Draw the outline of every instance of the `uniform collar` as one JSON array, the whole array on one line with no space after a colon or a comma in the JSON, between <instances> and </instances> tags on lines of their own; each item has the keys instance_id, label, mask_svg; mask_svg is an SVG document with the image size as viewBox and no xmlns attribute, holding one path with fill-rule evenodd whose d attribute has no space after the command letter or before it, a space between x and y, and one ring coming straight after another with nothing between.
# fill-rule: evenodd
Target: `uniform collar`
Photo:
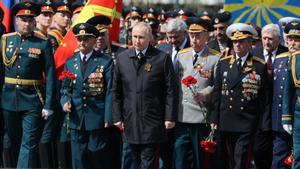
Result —
<instances>
[{"instance_id":1,"label":"uniform collar","mask_svg":"<svg viewBox=\"0 0 300 169\"><path fill-rule=\"evenodd\" d=\"M86 61L88 61L91 56L93 52L93 50L90 51L90 52L84 55L83 53L79 52L81 59L82 61L83 59L83 57L86 56Z\"/></svg>"}]
</instances>

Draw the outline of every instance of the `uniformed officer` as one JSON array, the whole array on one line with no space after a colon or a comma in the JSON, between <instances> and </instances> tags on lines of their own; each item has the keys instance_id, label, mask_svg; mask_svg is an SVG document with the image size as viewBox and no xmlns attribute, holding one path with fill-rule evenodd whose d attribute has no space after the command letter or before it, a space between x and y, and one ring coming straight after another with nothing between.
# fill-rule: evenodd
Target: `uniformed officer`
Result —
<instances>
[{"instance_id":1,"label":"uniformed officer","mask_svg":"<svg viewBox=\"0 0 300 169\"><path fill-rule=\"evenodd\" d=\"M54 153L55 149L54 142L56 137L55 136L55 127L56 122L55 115L51 116L46 120L44 121L43 126L44 126L42 135L39 146L39 150L40 162L41 168L54 168L56 165L55 157L56 155ZM48 36L48 28L51 26L52 18L55 12L55 7L54 9L53 5L50 0L46 0L48 1L41 1L39 4L41 9L41 13L35 18L36 20L36 31L40 33L46 37Z\"/></svg>"},{"instance_id":2,"label":"uniformed officer","mask_svg":"<svg viewBox=\"0 0 300 169\"><path fill-rule=\"evenodd\" d=\"M300 119L299 113L300 115L299 103L300 105L299 75L298 73L300 68L299 62L300 52L299 54L300 46L300 21L292 21L286 25L285 30L284 30L287 36L287 43L289 51L292 55L290 58L290 60L286 77L283 95L282 119L283 129L293 136L293 147L294 159L293 168L300 168L300 150L299 146L300 142L300 138L299 131L300 127L299 123Z\"/></svg>"},{"instance_id":3,"label":"uniformed officer","mask_svg":"<svg viewBox=\"0 0 300 169\"><path fill-rule=\"evenodd\" d=\"M250 52L251 46L251 37L258 34L257 33L254 28L249 25L242 23L236 23L228 27L225 34L233 41L234 55L230 55L221 59L217 64L216 75L214 79L213 100L213 110L210 117L211 127L220 129L220 144L222 160L220 161L225 163L222 168L248 169L250 165L250 161L252 154L252 145L254 141L253 137L258 128L263 129L268 128L270 124L270 115L268 111L265 111L265 101L267 89L266 83L267 73L266 65L264 60L252 55Z\"/></svg>"},{"instance_id":4,"label":"uniformed officer","mask_svg":"<svg viewBox=\"0 0 300 169\"><path fill-rule=\"evenodd\" d=\"M70 4L65 0L63 1L59 1L55 3L56 5L56 12L53 17L53 25L50 29L48 33L49 35L49 37L53 47L53 50L56 51L62 40L67 31L67 28L69 25L70 20L72 12L70 6Z\"/></svg>"},{"instance_id":5,"label":"uniformed officer","mask_svg":"<svg viewBox=\"0 0 300 169\"><path fill-rule=\"evenodd\" d=\"M294 17L284 17L278 20L278 24L279 24L283 32L283 38L282 40L284 41L280 42L285 46L287 46L286 41L287 41L285 31L284 33L285 27L288 23L289 23L293 21L300 21L300 18Z\"/></svg>"},{"instance_id":6,"label":"uniformed officer","mask_svg":"<svg viewBox=\"0 0 300 169\"><path fill-rule=\"evenodd\" d=\"M232 42L226 35L226 30L229 25L230 25L231 13L227 11L223 11L225 12L218 13L214 16L212 20L213 24L214 32L214 39L213 39L209 42L208 43L208 47L209 47L218 51L224 54L230 55L231 53L232 46Z\"/></svg>"},{"instance_id":7,"label":"uniformed officer","mask_svg":"<svg viewBox=\"0 0 300 169\"><path fill-rule=\"evenodd\" d=\"M71 143L72 151L72 164L73 168L90 169L88 168L110 169L106 164L110 162L105 150L106 150L108 142L108 132L107 127L112 124L110 104L111 104L111 93L110 91L112 79L112 68L113 64L112 59L109 59L102 56L103 54L99 53L94 50L96 39L99 35L99 31L92 25L87 23L80 23L74 26L73 31L77 39L79 52L76 52L73 57L67 60L65 66L65 70L74 74L74 79L65 78L62 83L61 94L61 104L65 112L70 114Z\"/></svg>"},{"instance_id":8,"label":"uniformed officer","mask_svg":"<svg viewBox=\"0 0 300 169\"><path fill-rule=\"evenodd\" d=\"M38 158L38 146L42 129L42 120L48 118L53 112L52 100L54 96L53 91L55 91L54 84L54 62L50 42L43 36L34 32L35 25L35 21L34 17L40 14L40 10L39 6L31 2L21 2L14 5L12 9L13 13L16 17L16 24L19 31L2 36L1 45L1 58L3 59L1 63L1 75L4 76L4 81L2 93L2 105L5 122L5 134L4 147L10 150L13 160L18 159L17 164L13 161L4 167L30 168L37 168ZM45 82L43 82L43 72L45 75Z\"/></svg>"},{"instance_id":9,"label":"uniformed officer","mask_svg":"<svg viewBox=\"0 0 300 169\"><path fill-rule=\"evenodd\" d=\"M178 82L179 86L179 103L178 118L175 129L174 163L174 169L182 169L189 165L188 158L189 157L188 152L192 150L193 158L192 162L195 169L203 169L205 161L204 154L199 144L202 138L207 137L209 130L206 117L209 110L208 107L211 103L211 95L213 87L214 70L219 59L220 53L207 47L206 43L209 37L209 31L213 30L209 21L195 17L191 17L186 21L189 26L188 30L190 39L191 47L179 51L178 55L179 77ZM188 76L192 76L198 81L195 85L195 90L193 91L189 88L181 83L182 79Z\"/></svg>"},{"instance_id":10,"label":"uniformed officer","mask_svg":"<svg viewBox=\"0 0 300 169\"><path fill-rule=\"evenodd\" d=\"M74 4L73 2L71 7L72 13L71 21L73 24L75 20L78 16L82 10L86 2L84 1L75 1Z\"/></svg>"},{"instance_id":11,"label":"uniformed officer","mask_svg":"<svg viewBox=\"0 0 300 169\"><path fill-rule=\"evenodd\" d=\"M194 13L189 10L185 9L179 9L175 11L173 16L179 19L181 19L185 21L190 17L194 17L195 15Z\"/></svg>"}]
</instances>

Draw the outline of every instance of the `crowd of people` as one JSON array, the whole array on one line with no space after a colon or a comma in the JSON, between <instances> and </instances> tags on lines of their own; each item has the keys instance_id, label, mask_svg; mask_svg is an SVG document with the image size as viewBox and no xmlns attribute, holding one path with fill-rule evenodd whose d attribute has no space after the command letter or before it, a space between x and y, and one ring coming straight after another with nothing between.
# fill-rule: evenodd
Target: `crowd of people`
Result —
<instances>
[{"instance_id":1,"label":"crowd of people","mask_svg":"<svg viewBox=\"0 0 300 169\"><path fill-rule=\"evenodd\" d=\"M267 24L261 28L253 23L230 23L231 13L227 11L220 11L214 14L203 12L195 14L188 10L160 11L153 8L142 9L134 6L123 9L120 27L119 43L110 41L109 32L111 21L109 17L102 15L92 17L85 22L70 27L85 5L83 1L77 1L72 4L66 1L53 2L48 0L36 2L23 1L14 5L11 10L15 18L16 32L6 32L5 27L1 24L0 58L1 112L0 120L1 168L32 168L129 169L273 169L300 168L300 131L299 119L300 89L300 61L300 19L291 17L282 18L276 23ZM75 34L78 47L64 64L64 69L57 78L55 74L54 54L69 29ZM202 143L203 139L214 144L209 150ZM293 156L292 164L287 164L286 159ZM4 13L0 9L0 21Z\"/></svg>"}]
</instances>

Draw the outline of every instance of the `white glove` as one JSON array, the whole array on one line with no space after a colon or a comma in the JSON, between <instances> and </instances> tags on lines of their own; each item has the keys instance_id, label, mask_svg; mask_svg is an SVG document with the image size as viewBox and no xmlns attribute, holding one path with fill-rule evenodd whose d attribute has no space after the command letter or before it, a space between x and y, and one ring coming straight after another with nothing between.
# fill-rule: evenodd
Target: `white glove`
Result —
<instances>
[{"instance_id":1,"label":"white glove","mask_svg":"<svg viewBox=\"0 0 300 169\"><path fill-rule=\"evenodd\" d=\"M54 113L52 112L54 111L46 109L42 109L42 118L43 116L44 120L47 120L49 116L50 116Z\"/></svg>"},{"instance_id":2,"label":"white glove","mask_svg":"<svg viewBox=\"0 0 300 169\"><path fill-rule=\"evenodd\" d=\"M291 124L283 124L283 128L288 134L292 134L293 129Z\"/></svg>"}]
</instances>

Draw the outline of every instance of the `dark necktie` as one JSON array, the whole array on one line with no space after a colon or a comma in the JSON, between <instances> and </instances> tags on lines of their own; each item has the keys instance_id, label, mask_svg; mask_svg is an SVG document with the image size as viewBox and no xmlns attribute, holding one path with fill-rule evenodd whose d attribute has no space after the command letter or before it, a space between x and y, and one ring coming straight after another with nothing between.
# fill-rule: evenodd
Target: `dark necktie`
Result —
<instances>
[{"instance_id":1,"label":"dark necktie","mask_svg":"<svg viewBox=\"0 0 300 169\"><path fill-rule=\"evenodd\" d=\"M237 65L239 72L242 68L242 59L239 57L237 60Z\"/></svg>"},{"instance_id":2,"label":"dark necktie","mask_svg":"<svg viewBox=\"0 0 300 169\"><path fill-rule=\"evenodd\" d=\"M172 61L174 66L175 66L177 59L178 51L179 53L180 49L181 48L177 47L175 49L175 54Z\"/></svg>"},{"instance_id":3,"label":"dark necktie","mask_svg":"<svg viewBox=\"0 0 300 169\"><path fill-rule=\"evenodd\" d=\"M139 52L137 56L139 60L140 59L143 57L143 53L141 52Z\"/></svg>"},{"instance_id":4,"label":"dark necktie","mask_svg":"<svg viewBox=\"0 0 300 169\"><path fill-rule=\"evenodd\" d=\"M194 57L193 61L193 65L197 62L198 56L198 54L195 54Z\"/></svg>"},{"instance_id":5,"label":"dark necktie","mask_svg":"<svg viewBox=\"0 0 300 169\"><path fill-rule=\"evenodd\" d=\"M84 75L87 65L87 57L88 56L84 55L82 61L82 72Z\"/></svg>"},{"instance_id":6,"label":"dark necktie","mask_svg":"<svg viewBox=\"0 0 300 169\"><path fill-rule=\"evenodd\" d=\"M269 56L267 62L267 70L269 75L272 75L273 70L272 57L273 56L272 53L269 53L268 56Z\"/></svg>"}]
</instances>

